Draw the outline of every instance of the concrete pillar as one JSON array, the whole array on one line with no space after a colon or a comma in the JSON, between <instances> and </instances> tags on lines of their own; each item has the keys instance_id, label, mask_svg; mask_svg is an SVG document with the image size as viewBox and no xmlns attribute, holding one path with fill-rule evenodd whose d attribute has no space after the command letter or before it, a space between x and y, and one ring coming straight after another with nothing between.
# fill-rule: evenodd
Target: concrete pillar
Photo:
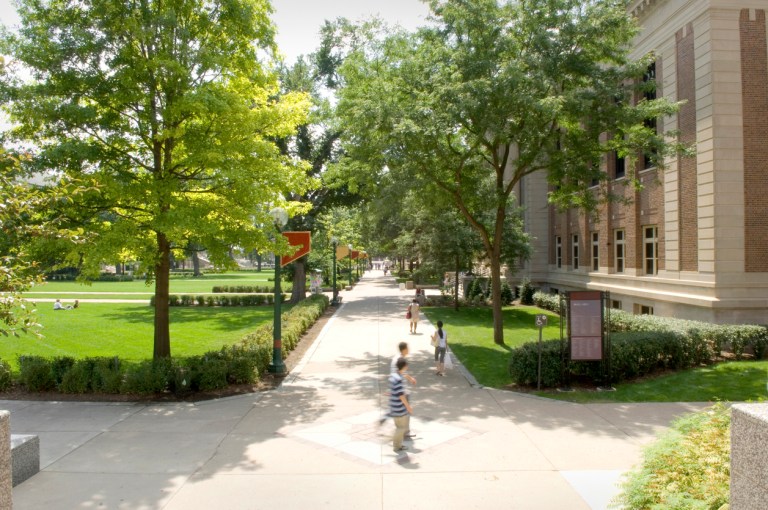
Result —
<instances>
[{"instance_id":1,"label":"concrete pillar","mask_svg":"<svg viewBox=\"0 0 768 510\"><path fill-rule=\"evenodd\" d=\"M732 406L731 437L731 465L730 510L748 510L765 508L768 491L768 404L737 404Z\"/></svg>"},{"instance_id":2,"label":"concrete pillar","mask_svg":"<svg viewBox=\"0 0 768 510\"><path fill-rule=\"evenodd\" d=\"M12 475L11 452L10 412L4 410L0 412L0 508L4 509L12 509Z\"/></svg>"}]
</instances>

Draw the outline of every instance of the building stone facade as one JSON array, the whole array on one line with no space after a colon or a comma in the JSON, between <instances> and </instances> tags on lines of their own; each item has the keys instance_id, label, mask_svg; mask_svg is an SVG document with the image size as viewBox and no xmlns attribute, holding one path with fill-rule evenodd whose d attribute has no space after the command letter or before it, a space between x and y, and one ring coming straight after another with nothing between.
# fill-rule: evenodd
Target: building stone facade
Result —
<instances>
[{"instance_id":1,"label":"building stone facade","mask_svg":"<svg viewBox=\"0 0 768 510\"><path fill-rule=\"evenodd\" d=\"M641 160L636 171L644 187L639 192L624 183L624 161L610 156L605 163L611 193L632 200L607 204L591 218L579 211L558 212L546 204L547 185L545 176L529 175L520 183L519 198L525 208L526 224L533 240L534 258L525 264L523 272L539 287L552 291L586 289L610 291L613 306L627 311L723 323L768 323L768 36L768 2L764 0L634 0L629 8L642 28L634 44L633 57L655 54L656 96L685 102L677 115L658 121L663 132L677 131L681 140L695 147L693 157L669 159L663 169L645 168Z\"/></svg>"}]
</instances>

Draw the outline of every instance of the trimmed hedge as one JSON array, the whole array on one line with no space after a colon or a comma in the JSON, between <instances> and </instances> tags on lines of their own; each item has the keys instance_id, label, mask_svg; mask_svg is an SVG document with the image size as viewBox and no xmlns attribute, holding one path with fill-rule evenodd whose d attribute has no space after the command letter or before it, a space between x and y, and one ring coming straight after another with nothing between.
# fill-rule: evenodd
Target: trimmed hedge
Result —
<instances>
[{"instance_id":1,"label":"trimmed hedge","mask_svg":"<svg viewBox=\"0 0 768 510\"><path fill-rule=\"evenodd\" d=\"M257 381L262 374L266 374L272 360L273 328L271 324L261 327L244 337L239 343L197 356L193 356L136 362L125 362L116 357L105 357L78 359L70 357L45 358L38 356L19 356L19 382L30 391L57 391L79 394L94 392L151 395L166 392L182 395L198 391L210 391L223 388L230 384L251 384ZM329 305L329 299L324 295L315 295L302 301L282 315L282 343L284 355L293 350L304 333L323 313ZM0 359L0 392L11 387L12 377L9 365Z\"/></svg>"},{"instance_id":2,"label":"trimmed hedge","mask_svg":"<svg viewBox=\"0 0 768 510\"><path fill-rule=\"evenodd\" d=\"M270 293L274 293L274 286L257 286L235 285L230 286L228 285L223 285L221 286L215 286L211 289L213 293L234 293L241 294L262 293L266 294ZM281 289L284 291L290 293L292 289L291 285L286 286L288 287Z\"/></svg>"},{"instance_id":3,"label":"trimmed hedge","mask_svg":"<svg viewBox=\"0 0 768 510\"><path fill-rule=\"evenodd\" d=\"M169 306L259 306L270 305L274 304L274 294L268 294L228 295L177 295L174 294L169 296ZM150 306L154 306L155 302L154 295L150 300ZM289 294L283 294L283 303L289 298Z\"/></svg>"},{"instance_id":4,"label":"trimmed hedge","mask_svg":"<svg viewBox=\"0 0 768 510\"><path fill-rule=\"evenodd\" d=\"M678 370L716 362L723 350L730 350L737 359L742 359L746 350L752 350L758 360L765 355L768 344L768 327L752 325L722 325L645 315L634 315L613 309L610 314L611 345L610 376L612 382L624 381L667 369ZM538 345L534 341L512 350L508 367L510 376L515 384L531 385L537 382ZM561 341L551 340L543 343L542 356L542 385L552 387L561 384ZM600 364L591 362L570 362L571 374L599 379ZM538 302L548 304L547 309L559 302L549 298L547 294L537 293L536 298Z\"/></svg>"}]
</instances>

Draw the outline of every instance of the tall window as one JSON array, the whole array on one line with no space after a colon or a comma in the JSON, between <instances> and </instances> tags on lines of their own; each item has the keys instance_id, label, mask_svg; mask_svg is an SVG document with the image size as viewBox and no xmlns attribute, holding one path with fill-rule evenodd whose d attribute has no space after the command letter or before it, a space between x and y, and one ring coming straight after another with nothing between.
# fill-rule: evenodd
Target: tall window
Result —
<instances>
[{"instance_id":1,"label":"tall window","mask_svg":"<svg viewBox=\"0 0 768 510\"><path fill-rule=\"evenodd\" d=\"M655 62L650 64L643 77L643 98L648 101L657 99L655 79L656 81L656 67ZM648 169L654 166L655 151L651 151L643 154L642 160L644 169ZM653 118L649 118L644 121L644 125L655 133L658 133L657 119Z\"/></svg>"},{"instance_id":2,"label":"tall window","mask_svg":"<svg viewBox=\"0 0 768 510\"><path fill-rule=\"evenodd\" d=\"M625 177L626 171L626 161L624 157L619 157L618 153L614 153L615 165L614 178L619 179Z\"/></svg>"},{"instance_id":3,"label":"tall window","mask_svg":"<svg viewBox=\"0 0 768 510\"><path fill-rule=\"evenodd\" d=\"M657 226L646 226L643 228L644 260L645 275L656 275L658 271L658 249Z\"/></svg>"},{"instance_id":4,"label":"tall window","mask_svg":"<svg viewBox=\"0 0 768 510\"><path fill-rule=\"evenodd\" d=\"M599 236L598 232L594 232L591 234L592 240L592 271L599 271Z\"/></svg>"},{"instance_id":5,"label":"tall window","mask_svg":"<svg viewBox=\"0 0 768 510\"><path fill-rule=\"evenodd\" d=\"M625 233L623 229L614 230L614 265L616 273L623 273L625 269Z\"/></svg>"},{"instance_id":6,"label":"tall window","mask_svg":"<svg viewBox=\"0 0 768 510\"><path fill-rule=\"evenodd\" d=\"M579 269L579 235L573 235L572 240L572 253L573 269Z\"/></svg>"},{"instance_id":7,"label":"tall window","mask_svg":"<svg viewBox=\"0 0 768 510\"><path fill-rule=\"evenodd\" d=\"M556 261L556 267L561 269L562 265L562 240L560 236L556 236L555 239Z\"/></svg>"}]
</instances>

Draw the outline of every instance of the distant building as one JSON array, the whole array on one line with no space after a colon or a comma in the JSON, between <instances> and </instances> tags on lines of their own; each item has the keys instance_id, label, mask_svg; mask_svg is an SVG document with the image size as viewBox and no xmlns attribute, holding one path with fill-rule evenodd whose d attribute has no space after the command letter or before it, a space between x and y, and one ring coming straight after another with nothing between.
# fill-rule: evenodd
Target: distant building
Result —
<instances>
[{"instance_id":1,"label":"distant building","mask_svg":"<svg viewBox=\"0 0 768 510\"><path fill-rule=\"evenodd\" d=\"M657 57L647 74L657 80L657 96L687 101L678 114L660 122L659 129L679 131L682 140L696 145L695 157L670 160L663 171L645 167L645 161L638 162L638 174L645 187L639 193L624 184L625 162L613 155L604 163L612 193L631 198L631 204L614 203L604 207L593 219L576 210L559 213L546 203L547 187L545 175L527 175L519 188L519 199L526 208L526 225L533 239L535 253L547 253L548 257L533 257L516 276L528 275L537 287L552 291L590 289L611 291L612 306L626 311L724 323L768 323L768 47L767 0L634 0L629 8L642 26L633 53L636 58L653 52Z\"/></svg>"}]
</instances>

